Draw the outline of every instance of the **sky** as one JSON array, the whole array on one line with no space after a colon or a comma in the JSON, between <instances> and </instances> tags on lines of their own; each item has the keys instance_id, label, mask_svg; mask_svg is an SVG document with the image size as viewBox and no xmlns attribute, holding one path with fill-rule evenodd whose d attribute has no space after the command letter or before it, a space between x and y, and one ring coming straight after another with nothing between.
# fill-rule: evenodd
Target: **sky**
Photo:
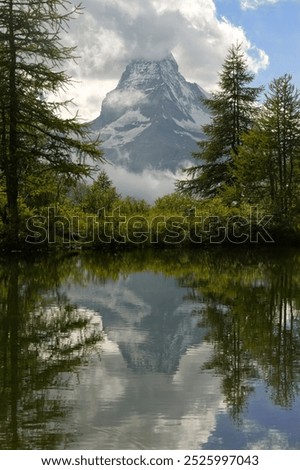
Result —
<instances>
[{"instance_id":1,"label":"sky","mask_svg":"<svg viewBox=\"0 0 300 470\"><path fill-rule=\"evenodd\" d=\"M102 101L107 92L115 88L126 65L134 58L159 59L172 52L179 65L179 70L188 81L197 83L209 92L217 89L218 75L231 43L242 42L250 69L255 73L255 84L267 86L274 79L286 73L292 74L295 85L300 89L300 63L299 59L300 45L300 0L82 0L83 13L71 22L66 39L67 44L77 45L77 53L79 57L76 63L69 64L68 72L74 81L73 86L67 91L67 96L73 100L72 112L78 111L81 119L89 122L100 114Z\"/></svg>"}]
</instances>

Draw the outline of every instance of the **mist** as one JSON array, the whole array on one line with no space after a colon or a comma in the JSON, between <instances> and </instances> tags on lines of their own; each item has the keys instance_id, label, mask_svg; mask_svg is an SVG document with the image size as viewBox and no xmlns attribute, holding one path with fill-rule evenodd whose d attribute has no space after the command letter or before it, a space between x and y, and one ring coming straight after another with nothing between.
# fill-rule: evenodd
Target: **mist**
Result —
<instances>
[{"instance_id":1,"label":"mist","mask_svg":"<svg viewBox=\"0 0 300 470\"><path fill-rule=\"evenodd\" d=\"M155 200L165 195L170 194L175 191L175 184L177 180L183 178L183 171L179 169L175 173L165 170L164 171L147 169L140 173L133 173L122 167L111 165L106 165L105 170L111 180L119 193L124 197L129 196L139 199L145 199L148 203L153 204Z\"/></svg>"}]
</instances>

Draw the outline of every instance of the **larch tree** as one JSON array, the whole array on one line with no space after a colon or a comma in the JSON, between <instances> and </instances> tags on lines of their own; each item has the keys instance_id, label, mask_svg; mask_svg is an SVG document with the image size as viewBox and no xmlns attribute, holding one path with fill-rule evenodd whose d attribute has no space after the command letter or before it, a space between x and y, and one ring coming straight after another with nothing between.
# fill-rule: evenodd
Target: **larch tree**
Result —
<instances>
[{"instance_id":1,"label":"larch tree","mask_svg":"<svg viewBox=\"0 0 300 470\"><path fill-rule=\"evenodd\" d=\"M63 68L66 62L75 59L75 49L63 45L62 38L66 31L69 23L81 10L80 5L74 7L71 2L63 0L0 0L0 74L1 78L0 93L0 170L7 201L5 220L7 224L7 240L10 247L15 248L19 245L20 222L19 197L23 182L29 172L34 171L35 165L42 165L60 174L66 174L76 178L89 174L90 168L80 162L76 156L84 154L94 160L103 161L103 156L98 141L90 136L86 125L81 124L76 116L69 119L62 119L60 112L62 107L67 105L54 98L51 101L50 96L56 96L59 91L70 83L70 78Z\"/></svg>"},{"instance_id":2,"label":"larch tree","mask_svg":"<svg viewBox=\"0 0 300 470\"><path fill-rule=\"evenodd\" d=\"M292 76L287 74L272 81L266 94L264 102L252 131L248 135L241 150L239 159L236 160L236 178L242 195L250 202L257 202L257 198L265 204L266 208L274 214L278 222L290 225L292 215L300 205L300 93L292 83Z\"/></svg>"},{"instance_id":3,"label":"larch tree","mask_svg":"<svg viewBox=\"0 0 300 470\"><path fill-rule=\"evenodd\" d=\"M202 127L207 139L198 143L200 151L193 154L194 159L199 163L184 170L188 178L177 182L177 189L182 193L207 198L215 197L224 187L233 184L233 155L238 155L242 140L242 135L251 128L256 108L256 101L262 89L258 87L251 87L254 76L248 69L245 56L242 50L242 45L238 43L230 48L222 69L219 82L219 91L213 93L211 97L204 100L205 105L209 111L212 118L210 123Z\"/></svg>"}]
</instances>

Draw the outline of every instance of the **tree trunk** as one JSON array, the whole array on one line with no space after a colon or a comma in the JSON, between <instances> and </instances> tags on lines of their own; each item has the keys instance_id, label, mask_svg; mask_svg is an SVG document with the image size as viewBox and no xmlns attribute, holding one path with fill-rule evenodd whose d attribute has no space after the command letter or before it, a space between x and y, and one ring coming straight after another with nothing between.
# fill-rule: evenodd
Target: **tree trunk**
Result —
<instances>
[{"instance_id":1,"label":"tree trunk","mask_svg":"<svg viewBox=\"0 0 300 470\"><path fill-rule=\"evenodd\" d=\"M13 249L18 248L19 238L19 229L18 186L17 138L17 125L18 103L16 77L16 66L17 68L16 51L14 25L14 16L13 8L14 4L13 0L10 0L9 7L9 20L8 24L9 32L10 63L9 78L9 130L8 153L8 159L6 167L6 189L8 209L8 221L9 225L8 232L8 245Z\"/></svg>"}]
</instances>

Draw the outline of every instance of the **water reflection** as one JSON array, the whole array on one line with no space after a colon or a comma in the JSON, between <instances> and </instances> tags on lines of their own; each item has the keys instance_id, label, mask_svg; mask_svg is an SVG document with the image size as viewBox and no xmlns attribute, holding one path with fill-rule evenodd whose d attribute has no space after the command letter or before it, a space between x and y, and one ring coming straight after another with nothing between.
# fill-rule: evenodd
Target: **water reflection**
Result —
<instances>
[{"instance_id":1,"label":"water reflection","mask_svg":"<svg viewBox=\"0 0 300 470\"><path fill-rule=\"evenodd\" d=\"M295 411L299 402L299 287L300 277L299 253L272 254L261 252L233 252L228 253L220 252L177 253L164 252L150 256L147 252L120 255L113 261L111 272L104 257L82 260L83 266L89 265L89 279L82 290L77 286L70 289L69 295L79 303L100 310L108 338L119 352L118 360L104 353L103 361L109 356L111 362L124 361L126 365L118 366L118 376L125 388L118 396L117 414L109 418L105 428L107 433L115 438L125 422L123 437L115 442L100 439L104 446L132 446L135 438L146 435L132 420L132 413L143 417L149 436L143 440L144 446L156 446L190 448L205 446L209 441L213 447L223 447L227 431L241 429L247 421L248 408L256 401L258 394L267 393L260 396L260 404L268 399L266 410L271 408L275 429L269 434L267 419L260 429L256 420L244 434L245 440L240 444L242 448L259 444L264 433L266 446L282 445L281 431L286 437L287 427L280 410L292 411L288 422L299 423L299 412ZM299 424L296 432L290 435L285 447L299 446ZM142 375L132 389L126 382L133 383L132 372ZM162 372L169 381L156 385L157 378ZM215 442L219 424L224 428L220 438ZM206 434L200 433L199 422L203 422ZM170 432L170 426L180 426L176 432ZM115 275L116 262L119 267L119 276ZM143 387L152 391L150 399ZM224 424L224 414L232 419ZM129 438L129 427L132 431L132 442ZM237 441L235 436L232 440L234 449ZM153 411L145 413L144 407ZM89 444L96 445L96 439ZM135 396L133 406L131 396ZM161 394L154 392L158 388Z\"/></svg>"},{"instance_id":2,"label":"water reflection","mask_svg":"<svg viewBox=\"0 0 300 470\"><path fill-rule=\"evenodd\" d=\"M47 259L40 263L21 261L15 257L3 263L0 270L0 449L54 449L66 445L72 434L65 426L65 421L73 408L72 397L75 384L75 369L84 362L101 340L101 326L99 318L84 310L76 308L58 288L68 272L68 261L61 259L57 264Z\"/></svg>"},{"instance_id":3,"label":"water reflection","mask_svg":"<svg viewBox=\"0 0 300 470\"><path fill-rule=\"evenodd\" d=\"M260 379L264 381L273 403L289 409L299 394L300 366L300 335L299 292L300 283L299 256L285 258L281 256L270 260L251 259L241 267L240 260L221 259L217 271L217 284L213 281L216 270L216 266L208 266L206 274L196 275L191 283L195 289L190 295L192 301L206 300L196 312L199 316L199 324L209 326L209 332L206 339L214 346L214 355L205 366L216 371L222 376L222 388L229 409L233 416L238 418L253 388L254 381ZM189 285L190 280L184 279L182 284Z\"/></svg>"},{"instance_id":4,"label":"water reflection","mask_svg":"<svg viewBox=\"0 0 300 470\"><path fill-rule=\"evenodd\" d=\"M300 252L271 253L260 251L140 251L113 253L88 253L60 259L47 258L34 262L15 260L2 266L0 274L1 309L0 316L0 381L1 393L0 444L4 448L140 449L145 448L167 449L300 448ZM101 362L98 355L101 344Z\"/></svg>"}]
</instances>

